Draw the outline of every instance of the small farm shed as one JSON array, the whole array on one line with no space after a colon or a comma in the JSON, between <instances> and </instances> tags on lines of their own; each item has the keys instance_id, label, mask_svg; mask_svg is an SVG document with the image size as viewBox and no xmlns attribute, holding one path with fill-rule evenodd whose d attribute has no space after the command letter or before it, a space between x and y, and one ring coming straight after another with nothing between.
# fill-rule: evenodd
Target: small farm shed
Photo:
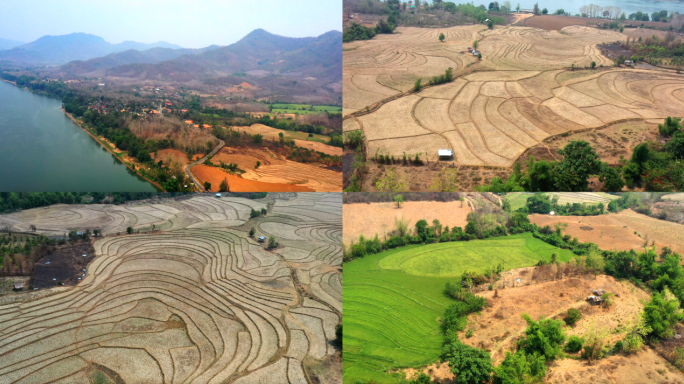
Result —
<instances>
[{"instance_id":1,"label":"small farm shed","mask_svg":"<svg viewBox=\"0 0 684 384\"><path fill-rule=\"evenodd\" d=\"M440 158L445 157L449 157L449 158L453 156L453 151L450 149L439 149L438 151L438 155Z\"/></svg>"},{"instance_id":2,"label":"small farm shed","mask_svg":"<svg viewBox=\"0 0 684 384\"><path fill-rule=\"evenodd\" d=\"M473 56L478 56L479 52L480 51L474 50L472 52Z\"/></svg>"},{"instance_id":3,"label":"small farm shed","mask_svg":"<svg viewBox=\"0 0 684 384\"><path fill-rule=\"evenodd\" d=\"M217 193L216 192L215 197L220 198L221 198L221 193Z\"/></svg>"},{"instance_id":4,"label":"small farm shed","mask_svg":"<svg viewBox=\"0 0 684 384\"><path fill-rule=\"evenodd\" d=\"M586 300L590 302L591 305L597 305L601 303L602 302L602 298L599 296L591 295L593 296L588 296Z\"/></svg>"},{"instance_id":5,"label":"small farm shed","mask_svg":"<svg viewBox=\"0 0 684 384\"><path fill-rule=\"evenodd\" d=\"M633 64L634 63L630 60L625 60L624 65L628 66L632 66Z\"/></svg>"},{"instance_id":6,"label":"small farm shed","mask_svg":"<svg viewBox=\"0 0 684 384\"><path fill-rule=\"evenodd\" d=\"M258 242L262 243L267 239L263 236L260 236L258 239Z\"/></svg>"},{"instance_id":7,"label":"small farm shed","mask_svg":"<svg viewBox=\"0 0 684 384\"><path fill-rule=\"evenodd\" d=\"M18 282L13 284L13 287L15 291L20 291L24 289L24 283L20 282Z\"/></svg>"}]
</instances>

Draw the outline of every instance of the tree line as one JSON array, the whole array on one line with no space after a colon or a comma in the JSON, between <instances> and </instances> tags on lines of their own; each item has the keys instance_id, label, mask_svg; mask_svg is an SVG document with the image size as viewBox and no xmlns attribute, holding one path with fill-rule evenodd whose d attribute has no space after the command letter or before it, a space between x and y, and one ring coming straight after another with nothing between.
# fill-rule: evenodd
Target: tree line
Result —
<instances>
[{"instance_id":1,"label":"tree line","mask_svg":"<svg viewBox=\"0 0 684 384\"><path fill-rule=\"evenodd\" d=\"M621 165L613 167L601 161L600 157L587 141L573 141L557 152L563 156L561 161L549 160L537 160L531 155L524 170L519 162L514 163L512 175L506 181L498 177L493 178L490 184L476 187L479 192L514 192L518 191L541 192L561 191L566 192L583 192L589 190L589 178L596 175L603 184L603 189L609 192L620 192L625 185L631 188L643 188L647 191L671 191L684 190L684 130L681 123L681 119L668 117L663 124L659 124L659 131L664 143L660 141L651 141L637 145L634 149L630 158L621 160Z\"/></svg>"}]
</instances>

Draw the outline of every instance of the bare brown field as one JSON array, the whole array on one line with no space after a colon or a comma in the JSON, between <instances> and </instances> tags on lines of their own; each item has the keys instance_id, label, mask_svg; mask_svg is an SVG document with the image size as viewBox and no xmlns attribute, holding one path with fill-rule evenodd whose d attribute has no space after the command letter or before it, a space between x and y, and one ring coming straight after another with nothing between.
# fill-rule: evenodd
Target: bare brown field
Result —
<instances>
[{"instance_id":1,"label":"bare brown field","mask_svg":"<svg viewBox=\"0 0 684 384\"><path fill-rule=\"evenodd\" d=\"M525 26L547 30L561 30L566 27L575 25L582 26L593 26L599 24L609 23L613 20L609 20L597 18L590 18L569 16L549 15L536 15L525 20ZM623 21L624 24L640 26L642 24L661 28L666 27L670 24L659 22L647 22L628 20ZM639 28L626 28L626 30L637 29Z\"/></svg>"},{"instance_id":2,"label":"bare brown field","mask_svg":"<svg viewBox=\"0 0 684 384\"><path fill-rule=\"evenodd\" d=\"M250 148L223 148L214 158L214 162L222 161L227 164L233 163L238 164L238 167L247 172L241 175L243 179L276 184L294 184L318 192L338 192L342 190L342 180L341 173L321 167L315 164L304 164L284 159L280 156L269 151ZM255 169L257 160L261 163L259 167Z\"/></svg>"},{"instance_id":3,"label":"bare brown field","mask_svg":"<svg viewBox=\"0 0 684 384\"><path fill-rule=\"evenodd\" d=\"M636 319L643 308L642 300L648 300L649 295L628 282L620 282L609 276L599 275L600 276L572 277L513 288L498 289L498 297L494 297L495 291L486 291L479 294L487 299L492 304L479 314L470 315L468 319L468 328L473 329L474 334L472 338L461 337L464 343L486 349L491 352L493 360L499 363L503 360L506 351L512 351L516 340L526 328L527 324L521 315L527 312L534 320L541 317L552 318L563 318L569 308L578 308L582 313L582 319L572 328L565 328L568 335L583 335L594 321L607 329L617 329ZM615 304L609 308L589 305L585 300L592 290L600 288L616 294Z\"/></svg>"},{"instance_id":4,"label":"bare brown field","mask_svg":"<svg viewBox=\"0 0 684 384\"><path fill-rule=\"evenodd\" d=\"M540 226L549 225L553 228L556 223L567 224L562 233L578 238L582 242L594 242L602 249L614 249L625 251L632 249L637 250L644 247L647 242L649 247L655 244L659 250L666 246L679 253L684 253L684 225L657 219L629 210L625 210L621 212L598 216L554 216L534 214L529 216L531 222Z\"/></svg>"},{"instance_id":5,"label":"bare brown field","mask_svg":"<svg viewBox=\"0 0 684 384\"><path fill-rule=\"evenodd\" d=\"M641 28L625 28L623 33L628 36L637 38L641 37L642 38L652 37L655 36L659 38L665 38L668 33L667 31L649 29ZM678 39L683 41L684 37L684 34L677 33Z\"/></svg>"},{"instance_id":6,"label":"bare brown field","mask_svg":"<svg viewBox=\"0 0 684 384\"><path fill-rule=\"evenodd\" d=\"M617 383L632 384L652 383L657 384L679 384L684 383L684 374L668 362L651 348L647 347L634 354L610 356L600 360L591 365L584 361L566 359L555 361L549 368L544 382L552 384L584 384L588 383L603 384L613 384Z\"/></svg>"},{"instance_id":7,"label":"bare brown field","mask_svg":"<svg viewBox=\"0 0 684 384\"><path fill-rule=\"evenodd\" d=\"M317 152L321 152L329 155L338 156L343 156L343 148L339 147L335 147L322 143L314 141L303 140L295 139L295 145L299 147L306 148Z\"/></svg>"},{"instance_id":8,"label":"bare brown field","mask_svg":"<svg viewBox=\"0 0 684 384\"><path fill-rule=\"evenodd\" d=\"M471 211L470 207L467 202L454 201L448 202L410 201L402 204L400 208L396 208L396 203L343 204L343 242L347 245L356 240L362 235L367 238L373 238L376 234L382 239L391 232L395 230L395 218L409 219L409 227L413 227L418 220L426 220L431 226L434 219L439 220L443 227L447 226L451 228L455 226L465 227L467 223L467 216Z\"/></svg>"},{"instance_id":9,"label":"bare brown field","mask_svg":"<svg viewBox=\"0 0 684 384\"><path fill-rule=\"evenodd\" d=\"M164 164L168 165L172 162L178 163L183 169L189 163L188 159L187 154L181 151L174 149L165 149L157 151L156 156L153 152L151 155L155 161L163 160Z\"/></svg>"},{"instance_id":10,"label":"bare brown field","mask_svg":"<svg viewBox=\"0 0 684 384\"><path fill-rule=\"evenodd\" d=\"M269 183L245 179L239 176L230 174L216 167L206 166L208 165L200 164L192 167L192 171L202 183L208 181L211 185L211 191L218 191L221 182L226 178L230 192L313 192L313 190L307 187L282 183Z\"/></svg>"},{"instance_id":11,"label":"bare brown field","mask_svg":"<svg viewBox=\"0 0 684 384\"><path fill-rule=\"evenodd\" d=\"M79 216L101 217L101 226L112 225L105 218L118 216L130 220L156 215L166 224L152 232L100 238L94 241L95 257L87 266L84 278L74 287L2 296L0 323L0 383L50 383L90 384L96 370L111 383L334 383L341 383L341 371L327 362L341 353L331 344L342 315L342 293L341 194L294 194L273 194L258 200L196 196L181 201L172 199L122 206L102 205L82 206L72 211L61 206L28 210L10 216L17 227L29 226L34 217L42 216L41 227L65 226L65 215L79 222ZM270 251L247 234L253 228L258 236L276 236L279 247ZM268 209L268 215L250 219L250 210Z\"/></svg>"},{"instance_id":12,"label":"bare brown field","mask_svg":"<svg viewBox=\"0 0 684 384\"><path fill-rule=\"evenodd\" d=\"M598 153L602 160L612 165L619 165L621 158L630 158L634 148L639 144L659 138L657 123L647 121L633 121L615 124L603 129L578 132L551 138L526 150L518 160L523 164L528 161L530 155L534 155L536 159L559 160L563 157L557 152L572 141L583 140L589 142L594 150Z\"/></svg>"},{"instance_id":13,"label":"bare brown field","mask_svg":"<svg viewBox=\"0 0 684 384\"><path fill-rule=\"evenodd\" d=\"M614 124L653 121L680 113L683 107L684 76L657 71L619 68L597 48L598 44L626 40L627 36L618 32L570 24L559 31L525 27L498 27L493 30L472 31L465 27L447 29L447 43L437 42L438 29L404 28L397 34L377 37L369 41L346 43L344 55L345 85L344 113L358 112L383 99L396 97L367 112L345 117L344 131L363 130L366 140L368 157L380 154L400 157L421 153L430 160L437 160L437 149L453 149L455 165L509 167L530 148L541 147L551 138L579 131L610 129L601 137L593 140L605 146L604 153L611 162L632 148L637 140L651 135L652 128L636 127L628 134L620 133L629 140L612 143L609 136L626 127ZM463 68L454 64L430 62L427 52L436 55L460 58L467 57L465 49L478 37L483 60L470 67L469 72L450 83L424 88L421 92L399 95L409 90L417 78L442 73L446 67ZM408 67L416 74L394 82L394 72L405 73ZM597 69L572 71L569 67L584 68L593 62L597 63Z\"/></svg>"},{"instance_id":14,"label":"bare brown field","mask_svg":"<svg viewBox=\"0 0 684 384\"><path fill-rule=\"evenodd\" d=\"M266 150L262 150L253 148L242 148L224 147L212 158L212 162L217 164L222 161L227 164L238 164L238 167L246 171L254 169L257 161L261 161L261 166L275 164L283 164L284 160L279 159L276 155Z\"/></svg>"}]
</instances>

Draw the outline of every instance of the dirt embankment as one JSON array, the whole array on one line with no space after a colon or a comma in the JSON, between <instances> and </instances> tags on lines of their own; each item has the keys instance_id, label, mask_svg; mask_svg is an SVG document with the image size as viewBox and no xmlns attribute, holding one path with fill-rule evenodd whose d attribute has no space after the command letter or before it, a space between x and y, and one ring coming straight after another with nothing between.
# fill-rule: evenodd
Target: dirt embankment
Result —
<instances>
[{"instance_id":1,"label":"dirt embankment","mask_svg":"<svg viewBox=\"0 0 684 384\"><path fill-rule=\"evenodd\" d=\"M367 238L372 238L377 234L381 239L395 230L395 218L402 218L409 221L407 227L412 228L418 220L426 220L431 226L434 219L439 220L443 227L449 226L451 229L455 226L465 227L467 223L467 216L471 211L468 203L457 201L446 202L424 201L410 201L402 204L401 208L397 208L395 203L369 203L343 204L343 243L348 244L359 239L360 234Z\"/></svg>"}]
</instances>

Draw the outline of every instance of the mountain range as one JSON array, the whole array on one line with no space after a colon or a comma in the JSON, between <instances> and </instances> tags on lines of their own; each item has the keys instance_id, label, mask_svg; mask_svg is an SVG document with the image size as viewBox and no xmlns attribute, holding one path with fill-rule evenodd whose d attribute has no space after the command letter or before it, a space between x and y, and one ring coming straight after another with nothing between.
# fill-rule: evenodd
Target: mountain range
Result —
<instances>
[{"instance_id":1,"label":"mountain range","mask_svg":"<svg viewBox=\"0 0 684 384\"><path fill-rule=\"evenodd\" d=\"M220 78L233 77L237 74L248 75L257 78L262 78L273 75L304 79L323 80L327 83L341 81L342 75L342 34L338 31L331 31L317 37L295 38L279 36L257 28L236 43L228 46L206 48L201 52L180 55L175 58L155 63L150 57L152 52L145 51L138 54L125 52L81 64L70 63L55 70L65 74L81 75L98 70L98 77L110 76L132 78L143 80L187 81L199 79L220 79L212 82L221 82ZM242 81L237 78L227 83L238 83ZM163 52L171 56L181 52ZM162 52L154 51L159 54L154 58L162 58ZM122 65L114 65L119 61Z\"/></svg>"},{"instance_id":2,"label":"mountain range","mask_svg":"<svg viewBox=\"0 0 684 384\"><path fill-rule=\"evenodd\" d=\"M4 50L13 48L20 45L25 44L22 42L11 40L0 38L0 50Z\"/></svg>"},{"instance_id":3,"label":"mountain range","mask_svg":"<svg viewBox=\"0 0 684 384\"><path fill-rule=\"evenodd\" d=\"M3 45L11 48L0 51L0 61L27 64L39 64L54 65L63 64L75 60L87 60L108 55L108 54L132 50L142 51L154 48L182 49L182 47L162 41L150 44L128 41L117 44L111 44L99 36L83 33L73 33L68 35L52 36L44 36L30 43L13 46L11 41L7 44L3 44L4 40L0 40L0 49Z\"/></svg>"}]
</instances>

